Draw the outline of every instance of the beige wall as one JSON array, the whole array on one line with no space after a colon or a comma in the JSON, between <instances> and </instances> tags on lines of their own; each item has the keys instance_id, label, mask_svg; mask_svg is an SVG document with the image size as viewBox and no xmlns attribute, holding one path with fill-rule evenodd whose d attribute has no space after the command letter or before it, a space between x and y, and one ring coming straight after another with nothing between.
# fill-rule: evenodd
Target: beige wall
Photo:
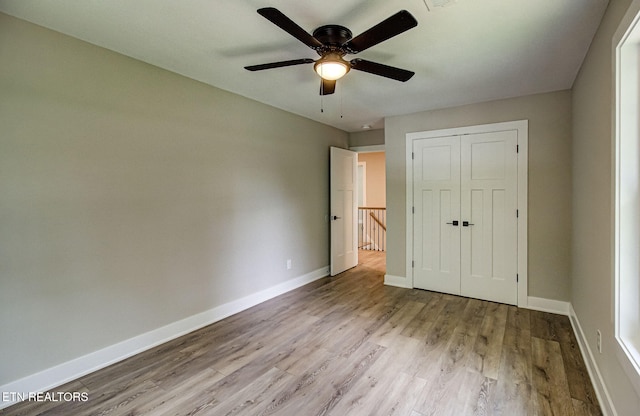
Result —
<instances>
[{"instance_id":1,"label":"beige wall","mask_svg":"<svg viewBox=\"0 0 640 416\"><path fill-rule=\"evenodd\" d=\"M611 248L613 232L612 221L612 107L613 103L612 50L612 38L631 0L611 0L609 6L574 85L572 96L574 145L573 150L573 232L571 301L591 349L596 352L596 331L601 330L603 354L595 353L594 357L619 415L636 415L640 406L640 398L631 386L616 357L613 318L613 281Z\"/></svg>"},{"instance_id":2,"label":"beige wall","mask_svg":"<svg viewBox=\"0 0 640 416\"><path fill-rule=\"evenodd\" d=\"M328 146L347 147L346 133L206 85L10 17L0 13L0 277L0 385L309 273L328 265ZM293 259L293 270L286 270L286 259Z\"/></svg>"},{"instance_id":3,"label":"beige wall","mask_svg":"<svg viewBox=\"0 0 640 416\"><path fill-rule=\"evenodd\" d=\"M385 142L387 169L388 250L387 255L387 274L402 277L407 277L405 251L406 225L405 210L406 200L405 179L406 175L405 148L406 133L526 119L529 120L529 191L528 258L529 296L568 301L570 296L571 195L571 96L569 90L496 101L394 117L385 119Z\"/></svg>"},{"instance_id":4,"label":"beige wall","mask_svg":"<svg viewBox=\"0 0 640 416\"><path fill-rule=\"evenodd\" d=\"M385 152L372 152L370 153L358 153L358 162L366 162L366 205L369 207L386 207L385 159Z\"/></svg>"}]
</instances>

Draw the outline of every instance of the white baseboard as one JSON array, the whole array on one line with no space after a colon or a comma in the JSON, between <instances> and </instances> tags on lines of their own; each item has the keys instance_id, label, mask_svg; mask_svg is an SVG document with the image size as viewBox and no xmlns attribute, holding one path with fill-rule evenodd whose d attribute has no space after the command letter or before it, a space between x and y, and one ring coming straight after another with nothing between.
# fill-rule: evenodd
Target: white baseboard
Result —
<instances>
[{"instance_id":1,"label":"white baseboard","mask_svg":"<svg viewBox=\"0 0 640 416\"><path fill-rule=\"evenodd\" d=\"M384 279L384 283L385 285L411 289L413 287L411 283L406 277L401 276L397 276L386 274L385 273Z\"/></svg>"},{"instance_id":2,"label":"white baseboard","mask_svg":"<svg viewBox=\"0 0 640 416\"><path fill-rule=\"evenodd\" d=\"M550 299L534 297L529 296L527 306L521 306L528 309L564 315L569 317L571 305L567 302Z\"/></svg>"},{"instance_id":3,"label":"white baseboard","mask_svg":"<svg viewBox=\"0 0 640 416\"><path fill-rule=\"evenodd\" d=\"M610 395L607 389L593 355L580 324L578 318L571 304L569 317L575 334L593 386L603 414L605 416L618 416Z\"/></svg>"},{"instance_id":4,"label":"white baseboard","mask_svg":"<svg viewBox=\"0 0 640 416\"><path fill-rule=\"evenodd\" d=\"M327 266L261 291L167 325L69 361L4 385L0 386L0 392L7 392L25 394L32 392L44 392L127 358L218 321L280 295L329 275L329 267ZM7 407L15 403L14 401L0 401L0 409Z\"/></svg>"}]
</instances>

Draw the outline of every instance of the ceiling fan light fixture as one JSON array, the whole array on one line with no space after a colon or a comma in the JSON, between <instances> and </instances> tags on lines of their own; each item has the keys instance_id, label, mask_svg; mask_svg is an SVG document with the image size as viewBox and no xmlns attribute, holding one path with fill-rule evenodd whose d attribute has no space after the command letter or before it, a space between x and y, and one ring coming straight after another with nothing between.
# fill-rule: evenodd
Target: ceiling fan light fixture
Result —
<instances>
[{"instance_id":1,"label":"ceiling fan light fixture","mask_svg":"<svg viewBox=\"0 0 640 416\"><path fill-rule=\"evenodd\" d=\"M350 69L350 65L338 54L331 53L326 55L321 58L314 64L314 68L317 74L322 78L326 80L337 80L344 76Z\"/></svg>"}]
</instances>

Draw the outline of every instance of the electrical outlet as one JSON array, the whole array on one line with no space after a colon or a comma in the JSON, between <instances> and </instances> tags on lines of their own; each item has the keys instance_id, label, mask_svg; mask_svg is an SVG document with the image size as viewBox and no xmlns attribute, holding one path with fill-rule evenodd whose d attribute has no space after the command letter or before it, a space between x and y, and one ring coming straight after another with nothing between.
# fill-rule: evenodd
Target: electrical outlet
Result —
<instances>
[{"instance_id":1,"label":"electrical outlet","mask_svg":"<svg viewBox=\"0 0 640 416\"><path fill-rule=\"evenodd\" d=\"M597 349L599 353L602 353L602 338L600 330L597 330L597 338L596 343Z\"/></svg>"},{"instance_id":2,"label":"electrical outlet","mask_svg":"<svg viewBox=\"0 0 640 416\"><path fill-rule=\"evenodd\" d=\"M288 270L292 269L292 260L290 259L288 259L286 263L287 270Z\"/></svg>"}]
</instances>

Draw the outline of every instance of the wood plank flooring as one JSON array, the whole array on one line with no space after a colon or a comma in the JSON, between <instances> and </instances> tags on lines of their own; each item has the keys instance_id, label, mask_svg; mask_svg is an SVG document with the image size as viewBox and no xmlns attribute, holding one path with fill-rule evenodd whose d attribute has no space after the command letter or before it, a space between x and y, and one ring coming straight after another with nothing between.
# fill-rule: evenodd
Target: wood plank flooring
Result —
<instances>
[{"instance_id":1,"label":"wood plank flooring","mask_svg":"<svg viewBox=\"0 0 640 416\"><path fill-rule=\"evenodd\" d=\"M323 415L341 416L402 415L410 416L445 415L548 415L569 416L602 415L568 318L489 302L424 291L383 286L385 253L362 251L360 266L335 277L322 279L214 324L55 389L59 392L87 392L87 402L24 402L0 411L0 415L280 415L302 416Z\"/></svg>"}]
</instances>

